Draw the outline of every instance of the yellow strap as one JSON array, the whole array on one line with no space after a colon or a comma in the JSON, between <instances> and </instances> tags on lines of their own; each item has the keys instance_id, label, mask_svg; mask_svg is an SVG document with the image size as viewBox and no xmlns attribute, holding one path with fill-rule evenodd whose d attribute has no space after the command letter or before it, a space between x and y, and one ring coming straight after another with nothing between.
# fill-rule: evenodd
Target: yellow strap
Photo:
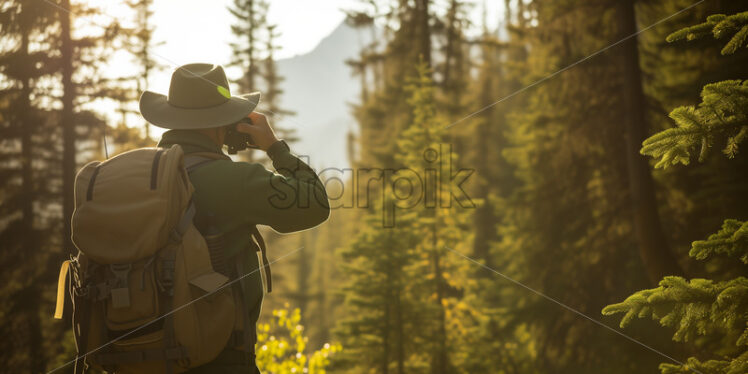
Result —
<instances>
[{"instance_id":1,"label":"yellow strap","mask_svg":"<svg viewBox=\"0 0 748 374\"><path fill-rule=\"evenodd\" d=\"M69 268L71 260L67 260L62 263L59 274L58 280L57 295L56 306L54 316L55 319L61 319L63 315L64 304L65 300L66 282L66 278Z\"/></svg>"}]
</instances>

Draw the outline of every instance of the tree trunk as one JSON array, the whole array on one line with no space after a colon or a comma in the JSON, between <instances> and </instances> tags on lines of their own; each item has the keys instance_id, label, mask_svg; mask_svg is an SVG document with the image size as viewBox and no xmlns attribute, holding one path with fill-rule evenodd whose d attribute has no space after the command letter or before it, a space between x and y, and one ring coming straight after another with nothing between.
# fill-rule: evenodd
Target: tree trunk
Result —
<instances>
[{"instance_id":1,"label":"tree trunk","mask_svg":"<svg viewBox=\"0 0 748 374\"><path fill-rule=\"evenodd\" d=\"M418 50L424 61L431 68L431 33L429 23L430 15L429 10L430 0L416 0L416 15L418 22L417 26L418 34Z\"/></svg>"},{"instance_id":2,"label":"tree trunk","mask_svg":"<svg viewBox=\"0 0 748 374\"><path fill-rule=\"evenodd\" d=\"M437 237L438 232L436 223L433 224L432 251L432 257L434 269L434 280L436 283L436 298L435 303L437 307L438 315L436 338L436 350L432 359L431 374L443 374L448 372L448 355L446 341L446 315L443 302L445 293L444 286L444 281L441 267L440 248L437 247L438 244Z\"/></svg>"},{"instance_id":3,"label":"tree trunk","mask_svg":"<svg viewBox=\"0 0 748 374\"><path fill-rule=\"evenodd\" d=\"M21 131L21 162L22 168L21 172L22 178L22 225L24 245L24 250L28 254L34 249L27 245L31 242L33 226L33 193L32 168L32 143L33 125L30 119L31 107L30 103L31 89L31 80L27 73L22 79L22 88L18 113L19 113L19 123ZM25 30L21 38L21 50L24 57L24 64L27 63L29 43L29 37Z\"/></svg>"},{"instance_id":4,"label":"tree trunk","mask_svg":"<svg viewBox=\"0 0 748 374\"><path fill-rule=\"evenodd\" d=\"M64 229L62 242L64 249L73 253L73 245L71 239L71 222L74 206L74 178L76 169L75 150L75 138L74 107L75 87L72 81L73 67L73 48L71 38L70 13L70 0L62 0L59 11L61 30L61 60L63 93L62 102L61 125L63 133L62 177L63 181L62 192Z\"/></svg>"},{"instance_id":5,"label":"tree trunk","mask_svg":"<svg viewBox=\"0 0 748 374\"><path fill-rule=\"evenodd\" d=\"M34 122L31 116L31 80L28 69L24 69L25 74L22 78L22 86L19 109L19 123L21 131L21 143L22 211L22 256L26 265L35 263L33 256L37 248L33 229L34 213L33 207L34 195L32 159L32 136L34 132ZM27 291L23 293L22 302L26 306L20 309L26 312L29 341L28 349L29 355L29 372L34 373L43 373L46 368L46 362L42 345L43 338L39 318L39 306L36 276L36 271L28 274L33 277L27 287ZM27 62L29 47L29 39L28 30L23 30L21 37L21 50L25 64Z\"/></svg>"},{"instance_id":6,"label":"tree trunk","mask_svg":"<svg viewBox=\"0 0 748 374\"><path fill-rule=\"evenodd\" d=\"M494 147L497 138L502 140L499 146L503 148L503 135L499 138L496 133L492 132L493 127L503 125L503 123L494 121L494 108L492 107L481 113L481 121L478 126L475 138L474 159L474 165L480 178L475 192L475 197L484 203L476 207L473 217L475 232L473 243L473 255L478 259L484 260L484 264L489 267L494 267L490 258L490 244L498 239L497 224L498 220L494 211L494 207L490 200L491 183L496 183L497 179L492 171L497 162L489 156L489 142L494 142ZM497 82L493 79L488 79L488 76L496 76L497 81L502 81L501 71L494 74L488 73L483 73L483 82L481 82L481 107L485 107L492 103L495 98L492 95L492 88ZM483 47L483 61L489 61L491 65L482 69L491 69L494 60L487 55L492 52L485 49L489 47ZM491 276L484 271L478 273Z\"/></svg>"},{"instance_id":7,"label":"tree trunk","mask_svg":"<svg viewBox=\"0 0 748 374\"><path fill-rule=\"evenodd\" d=\"M256 73L255 62L255 30L259 26L255 24L255 5L253 0L248 0L248 31L247 35L248 39L247 59L248 57L247 86L247 93L255 89L255 77Z\"/></svg>"},{"instance_id":8,"label":"tree trunk","mask_svg":"<svg viewBox=\"0 0 748 374\"><path fill-rule=\"evenodd\" d=\"M623 87L625 110L626 115L624 119L626 131L625 142L630 194L635 231L639 247L640 256L652 283L656 285L663 276L684 274L670 250L659 219L653 180L648 162L639 152L642 143L646 135L645 100L642 87L642 77L639 62L637 37L632 37L621 44L621 59L623 66ZM627 0L616 3L620 28L620 38L628 37L637 31L634 4L634 0Z\"/></svg>"},{"instance_id":9,"label":"tree trunk","mask_svg":"<svg viewBox=\"0 0 748 374\"><path fill-rule=\"evenodd\" d=\"M383 303L384 312L383 315L383 320L381 334L382 332L382 346L381 369L382 374L388 374L389 372L390 355L391 309L390 303ZM386 283L386 296L388 300L392 300L393 269L391 268L387 270L385 281ZM388 238L386 242L388 244L392 243L392 230L389 230L388 234Z\"/></svg>"},{"instance_id":10,"label":"tree trunk","mask_svg":"<svg viewBox=\"0 0 748 374\"><path fill-rule=\"evenodd\" d=\"M450 4L450 8L447 15L447 22L445 54L444 62L443 79L442 85L445 90L449 91L453 86L450 81L451 77L451 67L454 56L453 50L455 42L456 32L455 30L456 26L455 24L457 16L458 6L456 0L451 0Z\"/></svg>"},{"instance_id":11,"label":"tree trunk","mask_svg":"<svg viewBox=\"0 0 748 374\"><path fill-rule=\"evenodd\" d=\"M404 324L402 304L402 268L400 264L389 269L387 274L388 300L392 301L391 311L394 316L390 319L390 306L387 302L387 326L385 339L389 340L390 332L394 339L394 352L398 374L404 374L405 352L404 346L406 339L404 335ZM385 244L386 248L395 248L396 244L394 238L393 230L389 230L386 243ZM387 345L385 353L385 362L389 365L389 345ZM391 252L388 251L388 263L394 263ZM385 373L389 372L389 366L386 366ZM391 319L394 326L389 328Z\"/></svg>"},{"instance_id":12,"label":"tree trunk","mask_svg":"<svg viewBox=\"0 0 748 374\"><path fill-rule=\"evenodd\" d=\"M404 374L405 350L404 343L405 339L404 334L404 325L401 295L401 284L399 280L396 284L396 288L394 298L395 318L397 338L398 337L396 350L397 349L396 355L397 359L397 374Z\"/></svg>"}]
</instances>

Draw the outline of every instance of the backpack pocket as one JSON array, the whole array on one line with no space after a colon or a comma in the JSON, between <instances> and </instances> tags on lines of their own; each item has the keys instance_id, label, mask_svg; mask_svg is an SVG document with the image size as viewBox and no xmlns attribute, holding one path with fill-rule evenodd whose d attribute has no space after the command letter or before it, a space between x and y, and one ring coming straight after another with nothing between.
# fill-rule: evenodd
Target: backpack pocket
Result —
<instances>
[{"instance_id":1,"label":"backpack pocket","mask_svg":"<svg viewBox=\"0 0 748 374\"><path fill-rule=\"evenodd\" d=\"M114 333L119 331L131 329L142 325L160 316L163 311L160 310L159 293L156 283L154 256L145 260L123 265L119 264L111 265L107 268L108 278L107 284L110 288L110 294L105 303L105 311L107 328Z\"/></svg>"},{"instance_id":2,"label":"backpack pocket","mask_svg":"<svg viewBox=\"0 0 748 374\"><path fill-rule=\"evenodd\" d=\"M235 307L232 287L227 285L228 278L214 270L210 261L210 256L204 239L194 226L190 226L183 236L182 242L176 253L175 283L174 290L174 330L176 341L190 352L191 365L196 366L210 361L215 358L226 345L234 328Z\"/></svg>"}]
</instances>

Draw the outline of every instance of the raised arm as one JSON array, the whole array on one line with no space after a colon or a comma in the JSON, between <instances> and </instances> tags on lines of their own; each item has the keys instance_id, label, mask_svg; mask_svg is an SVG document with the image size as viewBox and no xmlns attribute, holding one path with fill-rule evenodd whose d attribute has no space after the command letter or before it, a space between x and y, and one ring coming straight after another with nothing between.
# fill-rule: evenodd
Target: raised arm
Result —
<instances>
[{"instance_id":1,"label":"raised arm","mask_svg":"<svg viewBox=\"0 0 748 374\"><path fill-rule=\"evenodd\" d=\"M330 207L324 186L314 171L300 159L292 154L285 143L278 140L264 115L254 112L249 117L253 124L240 124L236 130L250 134L257 145L267 152L277 173L273 173L258 164L250 165L245 181L247 193L252 194L246 198L248 210L258 212L251 215L256 223L268 225L279 232L286 233L311 228L323 222L329 217Z\"/></svg>"}]
</instances>

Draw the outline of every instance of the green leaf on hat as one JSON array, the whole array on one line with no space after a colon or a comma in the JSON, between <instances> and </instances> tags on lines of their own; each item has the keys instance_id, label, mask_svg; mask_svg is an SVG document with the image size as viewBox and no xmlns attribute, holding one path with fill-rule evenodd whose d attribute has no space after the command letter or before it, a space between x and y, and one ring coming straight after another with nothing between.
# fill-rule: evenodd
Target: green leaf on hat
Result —
<instances>
[{"instance_id":1,"label":"green leaf on hat","mask_svg":"<svg viewBox=\"0 0 748 374\"><path fill-rule=\"evenodd\" d=\"M217 89L220 94L227 98L232 98L228 89L219 85L218 87L217 85Z\"/></svg>"}]
</instances>

